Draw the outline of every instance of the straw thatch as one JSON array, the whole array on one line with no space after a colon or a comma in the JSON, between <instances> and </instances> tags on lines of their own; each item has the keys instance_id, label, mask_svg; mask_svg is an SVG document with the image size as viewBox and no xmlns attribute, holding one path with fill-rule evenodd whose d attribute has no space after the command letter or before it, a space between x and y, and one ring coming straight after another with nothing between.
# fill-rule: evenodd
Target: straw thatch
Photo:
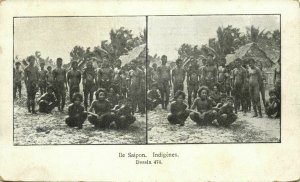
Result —
<instances>
[{"instance_id":1,"label":"straw thatch","mask_svg":"<svg viewBox=\"0 0 300 182\"><path fill-rule=\"evenodd\" d=\"M263 64L263 67L268 68L272 67L274 64L274 63L260 47L255 43L250 43L243 46L236 50L234 54L228 54L226 57L226 63L229 64L233 62L236 58L245 59L253 58L255 61L260 62Z\"/></svg>"}]
</instances>

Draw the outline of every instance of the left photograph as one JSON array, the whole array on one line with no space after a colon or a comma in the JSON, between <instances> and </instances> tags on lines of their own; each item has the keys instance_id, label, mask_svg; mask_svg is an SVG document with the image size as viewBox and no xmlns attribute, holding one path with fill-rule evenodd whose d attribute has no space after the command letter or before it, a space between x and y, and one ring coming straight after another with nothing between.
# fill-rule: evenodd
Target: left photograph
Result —
<instances>
[{"instance_id":1,"label":"left photograph","mask_svg":"<svg viewBox=\"0 0 300 182\"><path fill-rule=\"evenodd\" d=\"M13 85L14 109L13 115L14 121L14 145L44 145L81 144L85 145L102 144L146 144L146 119L145 112L146 84L145 80L146 74L146 17L136 16L134 17L14 17L14 24Z\"/></svg>"}]
</instances>

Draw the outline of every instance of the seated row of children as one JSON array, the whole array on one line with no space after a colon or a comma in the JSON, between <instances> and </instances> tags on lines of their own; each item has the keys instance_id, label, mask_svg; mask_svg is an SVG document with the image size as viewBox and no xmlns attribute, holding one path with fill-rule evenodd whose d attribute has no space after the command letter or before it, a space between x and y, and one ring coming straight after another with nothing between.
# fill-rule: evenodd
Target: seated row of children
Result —
<instances>
[{"instance_id":1,"label":"seated row of children","mask_svg":"<svg viewBox=\"0 0 300 182\"><path fill-rule=\"evenodd\" d=\"M205 86L199 88L197 93L198 97L194 101L190 110L184 102L186 95L184 92L179 90L175 93L174 100L171 104L170 108L170 112L172 112L168 114L168 121L172 124L178 124L182 127L185 123L186 119L190 116L191 119L199 125L208 125L212 124L215 119L220 126L228 126L235 122L238 117L234 112L234 98L223 93L218 96L214 95L216 92L209 94L210 90ZM266 104L266 114L270 117L280 117L280 101L281 100L277 99L276 92L273 88L269 92L270 97Z\"/></svg>"},{"instance_id":2,"label":"seated row of children","mask_svg":"<svg viewBox=\"0 0 300 182\"><path fill-rule=\"evenodd\" d=\"M171 104L170 108L170 112L171 112L168 116L168 121L172 124L180 124L180 127L184 125L186 119L190 116L191 119L199 125L207 125L212 124L214 120L217 120L218 124L222 126L228 126L234 122L238 118L233 112L234 107L233 106L233 97L222 98L220 103L216 105L214 100L209 97L209 90L205 85L199 88L197 93L198 97L194 101L190 110L184 102L186 95L184 92L179 90L175 93L174 100Z\"/></svg>"},{"instance_id":3,"label":"seated row of children","mask_svg":"<svg viewBox=\"0 0 300 182\"><path fill-rule=\"evenodd\" d=\"M83 97L81 93L75 93L72 98L71 103L68 108L68 116L65 121L69 127L78 127L78 129L81 129L83 124L86 119L97 128L105 128L109 127L114 122L117 128L127 128L131 124L135 122L136 118L132 114L132 110L130 105L127 99L123 97L115 97L119 98L113 102L109 99L106 90L101 88L95 93L96 99L92 103L88 111L85 111L84 105L82 107ZM53 93L54 89L52 86L49 86L46 93L41 96L39 103L39 112L44 113L50 113L57 105L57 101ZM113 91L110 92L113 94Z\"/></svg>"}]
</instances>

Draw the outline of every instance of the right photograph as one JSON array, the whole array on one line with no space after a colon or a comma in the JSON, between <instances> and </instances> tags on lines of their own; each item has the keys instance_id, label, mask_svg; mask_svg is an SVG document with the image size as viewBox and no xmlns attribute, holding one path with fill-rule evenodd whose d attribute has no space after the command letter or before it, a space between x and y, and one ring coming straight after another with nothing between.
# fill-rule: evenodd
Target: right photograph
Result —
<instances>
[{"instance_id":1,"label":"right photograph","mask_svg":"<svg viewBox=\"0 0 300 182\"><path fill-rule=\"evenodd\" d=\"M180 144L215 143L281 143L281 137L281 19L280 15L194 15L190 16L148 16L147 44L148 48L147 63L147 120L148 144L160 144L173 143Z\"/></svg>"}]
</instances>

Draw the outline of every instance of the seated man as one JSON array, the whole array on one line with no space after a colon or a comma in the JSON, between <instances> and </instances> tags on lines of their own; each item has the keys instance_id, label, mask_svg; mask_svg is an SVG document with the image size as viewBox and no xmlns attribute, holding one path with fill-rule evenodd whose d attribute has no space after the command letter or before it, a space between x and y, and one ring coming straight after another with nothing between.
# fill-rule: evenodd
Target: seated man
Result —
<instances>
[{"instance_id":1,"label":"seated man","mask_svg":"<svg viewBox=\"0 0 300 182\"><path fill-rule=\"evenodd\" d=\"M154 82L151 86L151 88L147 93L147 108L148 110L152 110L156 108L161 102L161 98L158 90L158 84Z\"/></svg>"},{"instance_id":2,"label":"seated man","mask_svg":"<svg viewBox=\"0 0 300 182\"><path fill-rule=\"evenodd\" d=\"M72 100L72 104L69 105L68 110L68 115L69 115L65 120L66 124L70 127L78 127L78 129L82 129L82 126L87 117L87 112L84 111L84 107L80 104L83 102L83 96L79 93L74 93L73 96Z\"/></svg>"},{"instance_id":3,"label":"seated man","mask_svg":"<svg viewBox=\"0 0 300 182\"><path fill-rule=\"evenodd\" d=\"M280 101L277 97L276 95L276 91L275 89L271 89L269 92L269 96L270 96L269 100L266 102L266 106L265 110L267 115L269 116L267 117L271 117L275 115L276 118L279 118L280 116L280 112L281 108L280 110L281 104L280 106Z\"/></svg>"},{"instance_id":4,"label":"seated man","mask_svg":"<svg viewBox=\"0 0 300 182\"><path fill-rule=\"evenodd\" d=\"M135 122L136 118L131 114L132 112L131 103L128 103L126 98L123 96L121 96L118 104L114 107L113 111L115 114L115 121L117 128L121 128L122 129L126 128L131 124Z\"/></svg>"},{"instance_id":5,"label":"seated man","mask_svg":"<svg viewBox=\"0 0 300 182\"><path fill-rule=\"evenodd\" d=\"M171 125L172 124L180 124L180 126L184 126L185 122L189 115L189 110L188 112L187 107L188 107L184 102L186 96L184 92L180 90L179 90L175 93L174 100L176 100L172 102L170 108L170 112L172 113L169 113L167 118Z\"/></svg>"},{"instance_id":6,"label":"seated man","mask_svg":"<svg viewBox=\"0 0 300 182\"><path fill-rule=\"evenodd\" d=\"M226 101L219 109L217 115L217 120L219 125L224 126L228 126L234 122L237 118L237 115L232 111L234 111L233 102L233 97L228 97Z\"/></svg>"},{"instance_id":7,"label":"seated man","mask_svg":"<svg viewBox=\"0 0 300 182\"><path fill-rule=\"evenodd\" d=\"M44 113L51 113L51 112L57 105L57 100L53 93L54 90L53 86L48 86L47 91L44 95L41 96L39 103L39 112Z\"/></svg>"},{"instance_id":8,"label":"seated man","mask_svg":"<svg viewBox=\"0 0 300 182\"><path fill-rule=\"evenodd\" d=\"M111 108L115 108L113 107L118 104L119 96L115 91L116 90L112 87L110 87L107 94L107 102L108 100L111 104Z\"/></svg>"},{"instance_id":9,"label":"seated man","mask_svg":"<svg viewBox=\"0 0 300 182\"><path fill-rule=\"evenodd\" d=\"M199 88L198 93L198 97L195 99L193 104L191 108L192 110L192 112L190 114L190 118L199 125L205 125L212 124L212 123L216 118L217 111L213 110L213 102L212 100L208 98L209 92L209 91L208 87L204 86L203 86ZM196 109L197 109L197 111L193 110Z\"/></svg>"},{"instance_id":10,"label":"seated man","mask_svg":"<svg viewBox=\"0 0 300 182\"><path fill-rule=\"evenodd\" d=\"M89 113L91 114L88 118L89 122L95 126L97 128L105 128L109 127L114 118L114 116L111 112L111 106L112 104L108 101L106 100L107 96L106 90L102 88L101 88L95 93L96 98L91 105L90 110L89 108ZM90 112L94 111L94 113L92 113Z\"/></svg>"}]
</instances>

